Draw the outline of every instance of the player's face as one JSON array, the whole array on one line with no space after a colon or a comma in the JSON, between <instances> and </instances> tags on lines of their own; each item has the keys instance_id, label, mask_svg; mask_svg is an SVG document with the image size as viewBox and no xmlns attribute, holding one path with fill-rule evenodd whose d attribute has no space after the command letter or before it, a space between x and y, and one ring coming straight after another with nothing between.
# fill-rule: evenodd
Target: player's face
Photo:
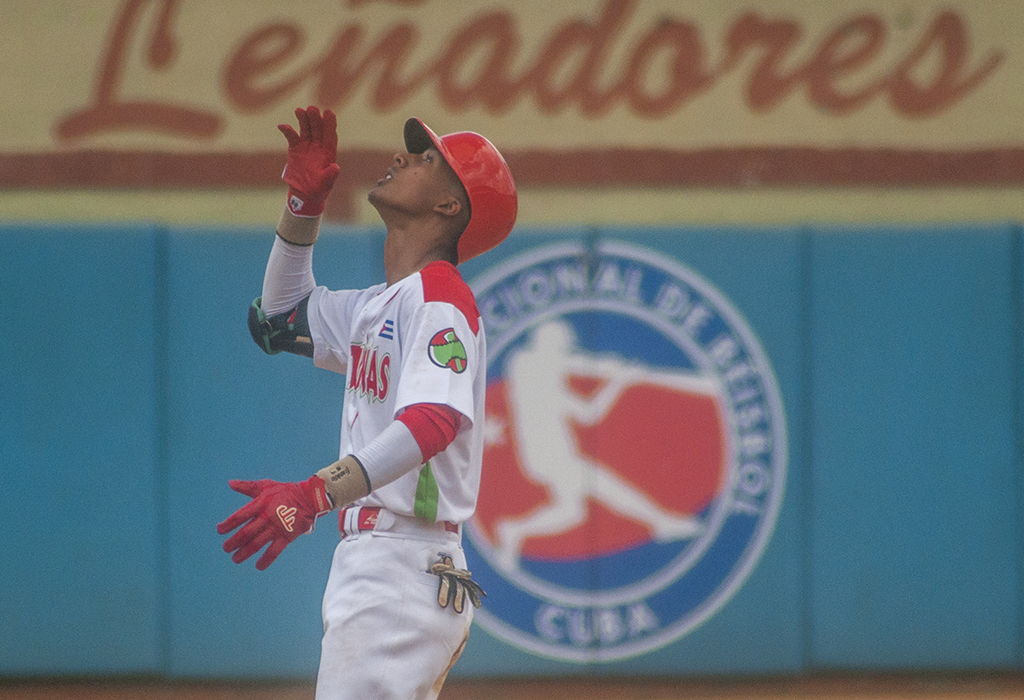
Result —
<instances>
[{"instance_id":1,"label":"player's face","mask_svg":"<svg viewBox=\"0 0 1024 700\"><path fill-rule=\"evenodd\" d=\"M418 215L427 213L450 196L452 191L451 179L454 175L441 155L436 149L430 148L420 154L400 153L395 155L394 162L370 192L368 198L371 204L379 210L383 207L394 209L412 215Z\"/></svg>"}]
</instances>

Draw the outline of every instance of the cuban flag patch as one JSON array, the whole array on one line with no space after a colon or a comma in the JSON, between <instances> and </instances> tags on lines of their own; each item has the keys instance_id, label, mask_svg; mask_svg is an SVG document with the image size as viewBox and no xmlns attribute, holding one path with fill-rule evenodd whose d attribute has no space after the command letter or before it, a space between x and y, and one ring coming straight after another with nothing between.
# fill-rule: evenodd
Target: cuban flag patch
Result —
<instances>
[{"instance_id":1,"label":"cuban flag patch","mask_svg":"<svg viewBox=\"0 0 1024 700\"><path fill-rule=\"evenodd\" d=\"M383 324L380 330L378 336L389 340L393 339L394 331L394 322L390 319L386 319Z\"/></svg>"}]
</instances>

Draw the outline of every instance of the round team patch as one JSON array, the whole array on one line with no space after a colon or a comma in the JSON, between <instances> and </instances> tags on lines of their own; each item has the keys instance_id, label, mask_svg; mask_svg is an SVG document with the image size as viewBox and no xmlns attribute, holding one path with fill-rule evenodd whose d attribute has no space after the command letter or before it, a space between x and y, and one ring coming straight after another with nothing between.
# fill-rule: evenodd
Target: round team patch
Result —
<instances>
[{"instance_id":1,"label":"round team patch","mask_svg":"<svg viewBox=\"0 0 1024 700\"><path fill-rule=\"evenodd\" d=\"M482 481L477 511L465 530L474 576L490 595L475 619L497 637L534 654L575 662L611 661L647 653L677 640L716 613L744 583L772 534L783 492L787 459L786 429L779 390L764 351L740 313L712 284L671 258L631 245L607 242L592 249L577 244L537 248L488 271L472 285L488 336L488 376Z\"/></svg>"},{"instance_id":2,"label":"round team patch","mask_svg":"<svg viewBox=\"0 0 1024 700\"><path fill-rule=\"evenodd\" d=\"M428 353L431 361L437 366L450 369L456 373L462 373L466 369L468 362L465 348L453 329L449 328L436 333L432 338L428 347Z\"/></svg>"}]
</instances>

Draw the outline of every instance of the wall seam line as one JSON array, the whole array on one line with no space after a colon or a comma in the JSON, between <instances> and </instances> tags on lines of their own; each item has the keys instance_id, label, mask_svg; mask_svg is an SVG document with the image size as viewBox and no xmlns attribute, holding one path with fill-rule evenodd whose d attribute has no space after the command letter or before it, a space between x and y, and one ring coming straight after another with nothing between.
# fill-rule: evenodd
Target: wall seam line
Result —
<instances>
[{"instance_id":1,"label":"wall seam line","mask_svg":"<svg viewBox=\"0 0 1024 700\"><path fill-rule=\"evenodd\" d=\"M814 501L813 478L814 416L813 407L813 335L812 328L813 306L813 273L812 266L814 232L808 227L803 227L800 234L799 264L800 286L800 363L802 402L800 409L804 417L800 442L801 492L802 506L800 512L802 562L801 629L802 633L801 660L803 674L815 671L813 647L814 625L813 602L813 511Z\"/></svg>"},{"instance_id":2,"label":"wall seam line","mask_svg":"<svg viewBox=\"0 0 1024 700\"><path fill-rule=\"evenodd\" d=\"M170 526L169 501L169 361L168 349L169 335L169 289L168 230L165 225L156 225L155 230L154 286L155 409L156 459L156 482L155 505L157 533L158 575L157 631L158 635L158 673L165 677L170 675L172 649L171 628Z\"/></svg>"},{"instance_id":3,"label":"wall seam line","mask_svg":"<svg viewBox=\"0 0 1024 700\"><path fill-rule=\"evenodd\" d=\"M1011 266L1012 350L1013 394L1012 398L1014 446L1013 460L1015 465L1014 498L1016 505L1016 586L1017 618L1014 655L1017 668L1024 667L1024 407L1021 402L1024 398L1024 295L1024 241L1021 222L1014 222L1011 231Z\"/></svg>"}]
</instances>

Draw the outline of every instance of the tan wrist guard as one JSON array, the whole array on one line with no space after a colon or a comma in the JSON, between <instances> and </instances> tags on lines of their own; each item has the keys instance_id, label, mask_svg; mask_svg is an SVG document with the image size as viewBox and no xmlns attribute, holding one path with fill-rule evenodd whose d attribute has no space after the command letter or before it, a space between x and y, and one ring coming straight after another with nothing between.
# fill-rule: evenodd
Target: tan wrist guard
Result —
<instances>
[{"instance_id":1,"label":"tan wrist guard","mask_svg":"<svg viewBox=\"0 0 1024 700\"><path fill-rule=\"evenodd\" d=\"M289 209L285 207L277 227L277 233L285 240L294 244L306 246L314 244L318 237L321 220L321 216L311 217L300 217L293 215Z\"/></svg>"},{"instance_id":2,"label":"tan wrist guard","mask_svg":"<svg viewBox=\"0 0 1024 700\"><path fill-rule=\"evenodd\" d=\"M369 494L372 489L369 479L363 467L355 457L349 455L317 472L317 476L324 480L326 489L332 500L335 508L343 507Z\"/></svg>"}]
</instances>

